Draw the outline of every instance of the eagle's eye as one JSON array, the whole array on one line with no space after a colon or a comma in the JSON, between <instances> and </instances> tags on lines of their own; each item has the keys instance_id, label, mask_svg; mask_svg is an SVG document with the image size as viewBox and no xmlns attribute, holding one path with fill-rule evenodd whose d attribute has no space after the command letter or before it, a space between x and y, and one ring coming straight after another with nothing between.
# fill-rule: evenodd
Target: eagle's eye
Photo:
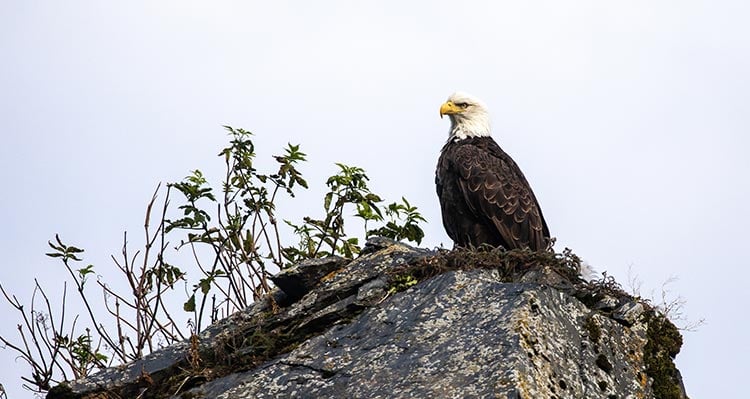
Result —
<instances>
[{"instance_id":1,"label":"eagle's eye","mask_svg":"<svg viewBox=\"0 0 750 399\"><path fill-rule=\"evenodd\" d=\"M464 109L468 108L469 104L467 103L461 103L457 104L457 105Z\"/></svg>"}]
</instances>

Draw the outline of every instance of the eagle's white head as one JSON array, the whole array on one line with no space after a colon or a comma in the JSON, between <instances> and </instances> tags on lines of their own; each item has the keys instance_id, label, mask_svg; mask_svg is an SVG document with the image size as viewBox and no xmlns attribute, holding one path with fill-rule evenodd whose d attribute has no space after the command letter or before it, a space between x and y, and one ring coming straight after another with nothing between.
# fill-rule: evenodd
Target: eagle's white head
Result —
<instances>
[{"instance_id":1,"label":"eagle's white head","mask_svg":"<svg viewBox=\"0 0 750 399\"><path fill-rule=\"evenodd\" d=\"M460 92L456 92L450 96L446 102L440 106L440 116L447 115L450 117L451 125L449 135L449 140L457 141L469 137L485 137L491 135L490 128L490 118L486 107L482 101L468 94Z\"/></svg>"}]
</instances>

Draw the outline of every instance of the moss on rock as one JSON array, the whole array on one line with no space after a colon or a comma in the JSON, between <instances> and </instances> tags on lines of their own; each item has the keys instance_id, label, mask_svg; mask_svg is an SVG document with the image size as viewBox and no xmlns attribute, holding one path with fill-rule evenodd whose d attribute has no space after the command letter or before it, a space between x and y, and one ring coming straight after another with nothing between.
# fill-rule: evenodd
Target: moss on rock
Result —
<instances>
[{"instance_id":1,"label":"moss on rock","mask_svg":"<svg viewBox=\"0 0 750 399\"><path fill-rule=\"evenodd\" d=\"M673 360L679 352L683 342L681 334L675 325L665 316L652 309L646 313L647 331L647 342L644 348L644 357L647 375L653 379L652 388L657 399L681 399L685 398L681 384L681 378Z\"/></svg>"}]
</instances>

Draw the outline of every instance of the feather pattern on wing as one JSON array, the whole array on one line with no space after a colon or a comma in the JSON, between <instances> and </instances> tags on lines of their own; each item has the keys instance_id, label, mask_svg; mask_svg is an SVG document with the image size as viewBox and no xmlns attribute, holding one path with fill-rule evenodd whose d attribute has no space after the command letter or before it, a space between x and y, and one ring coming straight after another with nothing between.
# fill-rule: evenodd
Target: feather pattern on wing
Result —
<instances>
[{"instance_id":1,"label":"feather pattern on wing","mask_svg":"<svg viewBox=\"0 0 750 399\"><path fill-rule=\"evenodd\" d=\"M444 225L448 234L458 246L479 246L485 244L511 249L526 247L536 250L546 249L550 234L537 200L520 168L499 146L491 137L469 137L459 140L451 140L443 147L436 172L437 193L440 200Z\"/></svg>"}]
</instances>

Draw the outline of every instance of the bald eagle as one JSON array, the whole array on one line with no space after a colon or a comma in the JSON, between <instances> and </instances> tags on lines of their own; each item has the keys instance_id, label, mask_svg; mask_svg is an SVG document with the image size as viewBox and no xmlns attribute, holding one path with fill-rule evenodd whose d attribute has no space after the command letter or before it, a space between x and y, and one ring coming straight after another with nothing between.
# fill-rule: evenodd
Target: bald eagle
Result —
<instances>
[{"instance_id":1,"label":"bald eagle","mask_svg":"<svg viewBox=\"0 0 750 399\"><path fill-rule=\"evenodd\" d=\"M441 207L443 224L450 238L460 247L476 247L487 245L508 249L527 248L534 250L547 249L550 233L537 200L521 170L509 155L505 153L491 137L488 110L481 101L465 93L454 93L440 108L440 116L448 115L451 122L449 138L441 151L436 171L436 187Z\"/></svg>"}]
</instances>

